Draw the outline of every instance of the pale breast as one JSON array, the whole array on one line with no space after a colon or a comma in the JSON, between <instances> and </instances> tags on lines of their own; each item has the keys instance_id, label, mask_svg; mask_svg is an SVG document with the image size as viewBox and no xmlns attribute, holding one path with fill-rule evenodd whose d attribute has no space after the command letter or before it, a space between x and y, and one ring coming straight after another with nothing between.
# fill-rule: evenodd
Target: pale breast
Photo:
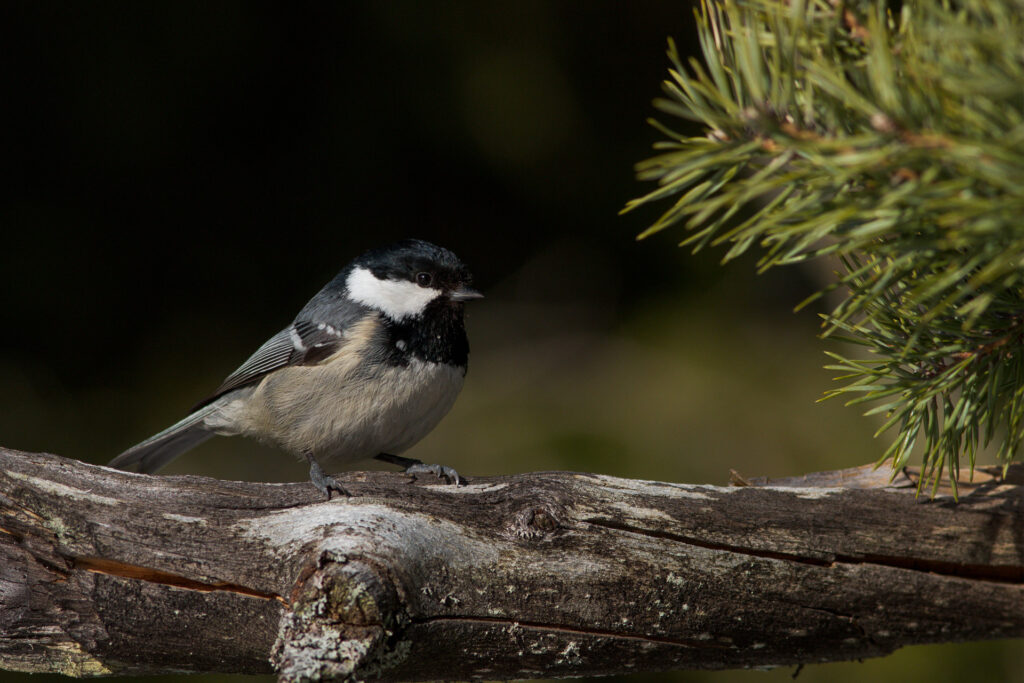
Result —
<instances>
[{"instance_id":1,"label":"pale breast","mask_svg":"<svg viewBox=\"0 0 1024 683\"><path fill-rule=\"evenodd\" d=\"M263 380L236 413L237 432L268 441L297 454L309 451L319 458L336 458L348 461L372 457L380 453L398 454L408 449L429 433L452 407L464 381L464 369L441 363L434 363L413 359L405 366L378 365L368 374L356 371L356 355L340 354L322 365L282 368Z\"/></svg>"}]
</instances>

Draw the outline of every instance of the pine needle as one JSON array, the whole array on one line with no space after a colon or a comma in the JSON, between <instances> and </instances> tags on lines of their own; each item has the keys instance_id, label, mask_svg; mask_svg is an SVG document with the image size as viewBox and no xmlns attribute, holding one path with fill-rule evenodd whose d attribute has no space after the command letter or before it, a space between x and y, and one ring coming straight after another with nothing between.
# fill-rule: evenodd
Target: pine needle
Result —
<instances>
[{"instance_id":1,"label":"pine needle","mask_svg":"<svg viewBox=\"0 0 1024 683\"><path fill-rule=\"evenodd\" d=\"M829 352L842 385L824 396L846 396L848 405L874 404L865 413L886 418L881 431L894 434L881 459L901 468L918 451L925 467L919 484L934 492L943 471L955 479L964 453L972 466L978 448L993 443L1005 464L1017 456L1024 436L1024 4L1021 0L967 0L957 3L903 3L897 16L880 0L793 0L704 0L698 13L701 60L684 66L674 43L669 41L670 78L656 107L668 116L703 123L704 137L688 137L659 122L654 124L666 140L655 147L662 152L637 166L638 176L659 186L623 209L671 200L671 205L640 238L668 229L685 231L681 243L695 249L723 245L726 261L756 248L763 248L759 270L831 255L840 259L837 281L799 306L828 294L843 296L824 320L823 336L841 337L866 350L869 358L853 359Z\"/></svg>"}]
</instances>

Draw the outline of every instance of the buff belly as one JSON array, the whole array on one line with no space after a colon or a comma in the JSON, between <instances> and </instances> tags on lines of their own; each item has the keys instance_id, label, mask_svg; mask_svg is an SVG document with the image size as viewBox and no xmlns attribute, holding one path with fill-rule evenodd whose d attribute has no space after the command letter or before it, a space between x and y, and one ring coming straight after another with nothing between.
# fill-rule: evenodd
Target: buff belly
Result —
<instances>
[{"instance_id":1,"label":"buff belly","mask_svg":"<svg viewBox=\"0 0 1024 683\"><path fill-rule=\"evenodd\" d=\"M208 426L222 434L239 434L258 438L299 455L309 452L318 458L330 458L352 461L372 457L381 453L399 454L408 449L429 433L450 410L463 384L465 372L463 368L411 359L406 366L377 365L367 375L357 364L358 354L339 354L319 365L286 367L269 374L258 385L224 397L221 409L207 420Z\"/></svg>"}]
</instances>

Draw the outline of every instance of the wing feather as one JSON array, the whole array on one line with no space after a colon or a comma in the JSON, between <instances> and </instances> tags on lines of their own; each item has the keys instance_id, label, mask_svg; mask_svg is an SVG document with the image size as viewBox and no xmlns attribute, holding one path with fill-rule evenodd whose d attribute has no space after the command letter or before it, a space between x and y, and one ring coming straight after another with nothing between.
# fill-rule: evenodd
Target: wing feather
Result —
<instances>
[{"instance_id":1,"label":"wing feather","mask_svg":"<svg viewBox=\"0 0 1024 683\"><path fill-rule=\"evenodd\" d=\"M310 320L298 320L272 337L266 342L244 363L224 380L220 387L211 395L193 407L193 411L207 405L221 396L231 391L254 383L270 372L285 366L315 364L332 353L344 340L345 336L342 330L327 324Z\"/></svg>"}]
</instances>

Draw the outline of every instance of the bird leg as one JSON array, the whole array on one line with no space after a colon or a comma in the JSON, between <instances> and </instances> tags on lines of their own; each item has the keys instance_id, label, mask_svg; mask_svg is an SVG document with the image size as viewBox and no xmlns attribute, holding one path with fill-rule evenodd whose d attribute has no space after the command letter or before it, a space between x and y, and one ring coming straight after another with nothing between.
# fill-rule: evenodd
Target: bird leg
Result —
<instances>
[{"instance_id":1,"label":"bird leg","mask_svg":"<svg viewBox=\"0 0 1024 683\"><path fill-rule=\"evenodd\" d=\"M414 475L424 473L434 474L437 478L444 478L458 486L464 482L456 470L450 467L436 464L426 464L419 460L386 453L382 453L374 456L374 458L390 464L396 465L404 468L405 473Z\"/></svg>"},{"instance_id":2,"label":"bird leg","mask_svg":"<svg viewBox=\"0 0 1024 683\"><path fill-rule=\"evenodd\" d=\"M310 451L305 451L304 455L310 464L310 471L309 475L312 483L320 492L326 496L327 500L331 500L331 491L335 491L339 494L346 497L351 495L336 479L324 473L321 467Z\"/></svg>"}]
</instances>

